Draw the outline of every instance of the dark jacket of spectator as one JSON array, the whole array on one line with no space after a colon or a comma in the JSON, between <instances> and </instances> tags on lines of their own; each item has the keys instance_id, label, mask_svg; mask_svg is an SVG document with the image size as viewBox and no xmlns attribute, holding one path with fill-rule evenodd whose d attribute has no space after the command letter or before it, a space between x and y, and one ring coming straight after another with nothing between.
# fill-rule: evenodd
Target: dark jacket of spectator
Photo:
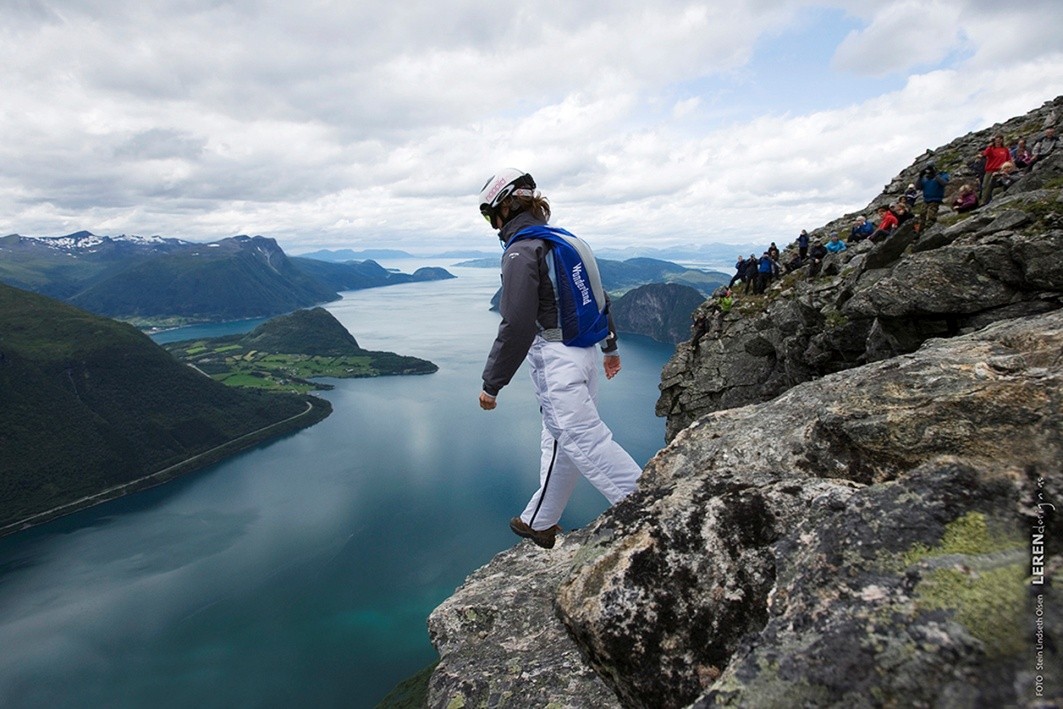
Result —
<instances>
[{"instance_id":1,"label":"dark jacket of spectator","mask_svg":"<svg viewBox=\"0 0 1063 709\"><path fill-rule=\"evenodd\" d=\"M930 167L922 172L916 183L917 187L922 190L924 202L930 203L935 202L940 203L943 201L945 193L945 187L949 179L948 173L940 173Z\"/></svg>"}]
</instances>

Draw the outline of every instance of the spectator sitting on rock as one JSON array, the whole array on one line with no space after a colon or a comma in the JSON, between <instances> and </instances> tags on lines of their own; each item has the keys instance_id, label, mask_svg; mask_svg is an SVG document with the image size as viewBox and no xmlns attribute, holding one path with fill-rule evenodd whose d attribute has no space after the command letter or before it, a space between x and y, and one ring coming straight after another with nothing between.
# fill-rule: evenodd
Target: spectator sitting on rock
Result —
<instances>
[{"instance_id":1,"label":"spectator sitting on rock","mask_svg":"<svg viewBox=\"0 0 1063 709\"><path fill-rule=\"evenodd\" d=\"M898 220L896 215L886 206L880 206L878 209L879 221L875 230L868 238L873 242L877 243L888 237L898 225Z\"/></svg>"},{"instance_id":2,"label":"spectator sitting on rock","mask_svg":"<svg viewBox=\"0 0 1063 709\"><path fill-rule=\"evenodd\" d=\"M904 201L900 201L891 206L897 218L898 226L915 218L915 216Z\"/></svg>"},{"instance_id":3,"label":"spectator sitting on rock","mask_svg":"<svg viewBox=\"0 0 1063 709\"><path fill-rule=\"evenodd\" d=\"M1020 176L1017 170L1015 163L1009 161L1005 163L995 175L993 181L993 185L994 189L1001 189L1005 190L1017 181Z\"/></svg>"},{"instance_id":4,"label":"spectator sitting on rock","mask_svg":"<svg viewBox=\"0 0 1063 709\"><path fill-rule=\"evenodd\" d=\"M833 253L838 253L847 249L846 244L840 240L837 232L832 232L829 240L825 247L828 252Z\"/></svg>"},{"instance_id":5,"label":"spectator sitting on rock","mask_svg":"<svg viewBox=\"0 0 1063 709\"><path fill-rule=\"evenodd\" d=\"M850 243L856 243L869 237L875 230L874 224L868 221L865 216L862 215L857 217L853 227L851 228L850 235L847 240Z\"/></svg>"},{"instance_id":6,"label":"spectator sitting on rock","mask_svg":"<svg viewBox=\"0 0 1063 709\"><path fill-rule=\"evenodd\" d=\"M1026 139L1020 138L1015 146L1010 149L1012 160L1017 168L1025 168L1031 164L1033 156L1030 150L1028 149Z\"/></svg>"},{"instance_id":7,"label":"spectator sitting on rock","mask_svg":"<svg viewBox=\"0 0 1063 709\"><path fill-rule=\"evenodd\" d=\"M807 261L807 251L804 259L800 254L796 255L785 264L784 265L784 271L788 273L792 272L803 266Z\"/></svg>"},{"instance_id":8,"label":"spectator sitting on rock","mask_svg":"<svg viewBox=\"0 0 1063 709\"><path fill-rule=\"evenodd\" d=\"M699 339L707 333L718 332L722 327L723 316L731 310L734 301L732 292L728 287L720 286L713 294L711 298L707 303L700 306L692 313L691 338L696 348Z\"/></svg>"},{"instance_id":9,"label":"spectator sitting on rock","mask_svg":"<svg viewBox=\"0 0 1063 709\"><path fill-rule=\"evenodd\" d=\"M1011 153L1004 144L1004 136L999 133L994 135L991 143L983 152L985 159L985 176L983 177L980 198L980 204L987 205L991 200L994 184L993 179L1002 166L1011 160Z\"/></svg>"},{"instance_id":10,"label":"spectator sitting on rock","mask_svg":"<svg viewBox=\"0 0 1063 709\"><path fill-rule=\"evenodd\" d=\"M814 279L818 274L822 266L822 261L829 253L822 243L820 239L816 238L813 242L809 254L809 280Z\"/></svg>"},{"instance_id":11,"label":"spectator sitting on rock","mask_svg":"<svg viewBox=\"0 0 1063 709\"><path fill-rule=\"evenodd\" d=\"M910 208L914 207L918 197L918 191L915 183L910 183L902 196L901 200L906 206Z\"/></svg>"},{"instance_id":12,"label":"spectator sitting on rock","mask_svg":"<svg viewBox=\"0 0 1063 709\"><path fill-rule=\"evenodd\" d=\"M978 195L974 188L971 184L963 184L951 205L953 210L958 213L962 213L970 211L974 209L978 206Z\"/></svg>"},{"instance_id":13,"label":"spectator sitting on rock","mask_svg":"<svg viewBox=\"0 0 1063 709\"><path fill-rule=\"evenodd\" d=\"M971 170L974 175L975 184L980 186L985 174L985 156L980 154L966 166Z\"/></svg>"},{"instance_id":14,"label":"spectator sitting on rock","mask_svg":"<svg viewBox=\"0 0 1063 709\"><path fill-rule=\"evenodd\" d=\"M1035 143L1031 152L1031 158L1029 164L1031 167L1052 153L1056 148L1058 141L1054 128L1050 127L1045 130L1042 137Z\"/></svg>"},{"instance_id":15,"label":"spectator sitting on rock","mask_svg":"<svg viewBox=\"0 0 1063 709\"><path fill-rule=\"evenodd\" d=\"M709 329L710 320L719 309L719 300L728 290L728 286L719 286L713 292L708 299L696 308L691 315L692 319L692 339L697 339Z\"/></svg>"},{"instance_id":16,"label":"spectator sitting on rock","mask_svg":"<svg viewBox=\"0 0 1063 709\"><path fill-rule=\"evenodd\" d=\"M916 183L922 191L924 203L924 207L920 222L920 231L928 229L936 222L937 214L945 194L945 188L949 178L948 173L939 173L934 164L930 163L921 171Z\"/></svg>"},{"instance_id":17,"label":"spectator sitting on rock","mask_svg":"<svg viewBox=\"0 0 1063 709\"><path fill-rule=\"evenodd\" d=\"M725 314L729 312L733 305L734 300L732 292L729 288L718 301L720 312Z\"/></svg>"}]
</instances>

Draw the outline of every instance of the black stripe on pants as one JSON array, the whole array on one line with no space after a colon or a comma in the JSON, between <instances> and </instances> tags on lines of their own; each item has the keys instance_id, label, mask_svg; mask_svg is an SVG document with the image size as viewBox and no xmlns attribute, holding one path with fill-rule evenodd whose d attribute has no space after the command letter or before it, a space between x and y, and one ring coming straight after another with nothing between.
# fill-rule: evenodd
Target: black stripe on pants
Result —
<instances>
[{"instance_id":1,"label":"black stripe on pants","mask_svg":"<svg viewBox=\"0 0 1063 709\"><path fill-rule=\"evenodd\" d=\"M547 491L550 479L557 456L558 446L556 438L553 443L553 450L551 460L548 469L546 477L542 485L542 492L531 519L528 524L534 531L534 522L537 515L540 510Z\"/></svg>"}]
</instances>

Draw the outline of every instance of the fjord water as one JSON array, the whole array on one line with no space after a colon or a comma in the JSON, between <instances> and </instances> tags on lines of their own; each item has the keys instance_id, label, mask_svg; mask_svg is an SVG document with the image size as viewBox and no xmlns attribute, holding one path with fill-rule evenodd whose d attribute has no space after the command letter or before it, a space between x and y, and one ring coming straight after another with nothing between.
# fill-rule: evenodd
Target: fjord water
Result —
<instances>
[{"instance_id":1,"label":"fjord water","mask_svg":"<svg viewBox=\"0 0 1063 709\"><path fill-rule=\"evenodd\" d=\"M331 381L333 414L320 424L168 484L0 540L0 707L372 707L396 684L436 659L426 631L426 616L474 570L519 541L507 528L508 519L522 509L537 480L539 423L536 405L523 367L491 413L478 408L479 375L499 318L487 308L498 283L497 270L453 267L437 261L458 279L352 292L326 307L367 347L430 359L441 368L434 375ZM617 438L642 465L663 445L664 423L653 414L660 372L673 347L631 336L622 339L623 370L615 380L601 382L601 411ZM561 521L565 529L586 525L607 506L603 498L583 481ZM209 335L249 329L254 322L216 327ZM172 341L190 333L170 332L158 338ZM409 272L410 261L388 263Z\"/></svg>"}]
</instances>

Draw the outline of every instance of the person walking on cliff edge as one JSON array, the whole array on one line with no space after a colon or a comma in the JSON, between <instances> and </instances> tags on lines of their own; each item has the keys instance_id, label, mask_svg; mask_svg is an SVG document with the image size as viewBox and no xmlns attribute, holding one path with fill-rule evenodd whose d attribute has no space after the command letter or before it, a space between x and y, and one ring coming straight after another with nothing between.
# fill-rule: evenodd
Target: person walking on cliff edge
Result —
<instances>
[{"instance_id":1,"label":"person walking on cliff edge","mask_svg":"<svg viewBox=\"0 0 1063 709\"><path fill-rule=\"evenodd\" d=\"M594 256L583 241L566 231L549 226L550 208L531 175L509 167L490 178L480 193L480 210L505 247L501 265L502 291L499 308L502 319L484 369L479 404L484 411L496 408L499 392L508 383L526 358L542 416L540 483L523 512L509 522L513 532L545 549L554 547L559 521L580 474L587 478L613 505L632 493L642 470L614 438L597 411L597 367L601 364L607 379L612 379L621 369L615 334ZM585 319L588 303L605 302L588 320L596 320L594 327L573 329L573 318ZM574 274L577 296L573 305L569 277ZM599 343L605 358L599 358L596 347Z\"/></svg>"}]
</instances>

